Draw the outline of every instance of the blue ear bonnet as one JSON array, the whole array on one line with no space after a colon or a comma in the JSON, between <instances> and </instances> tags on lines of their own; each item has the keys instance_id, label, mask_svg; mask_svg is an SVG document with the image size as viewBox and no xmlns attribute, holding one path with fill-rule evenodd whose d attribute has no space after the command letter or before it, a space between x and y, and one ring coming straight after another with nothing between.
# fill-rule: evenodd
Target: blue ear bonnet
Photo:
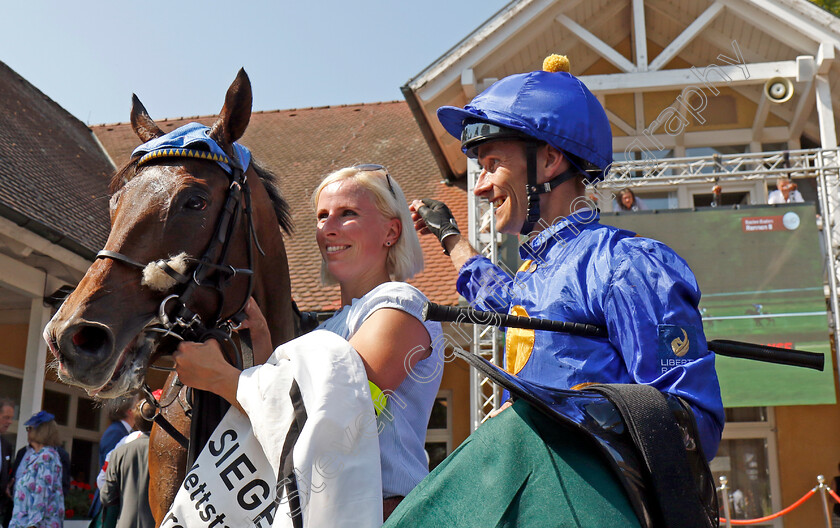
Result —
<instances>
[{"instance_id":1,"label":"blue ear bonnet","mask_svg":"<svg viewBox=\"0 0 840 528\"><path fill-rule=\"evenodd\" d=\"M178 128L164 135L149 141L137 147L132 153L132 157L141 155L138 166L158 158L167 157L190 157L214 161L229 174L233 174L233 167L235 163L209 135L210 128L199 123L192 122ZM251 153L247 148L235 142L233 147L243 172L248 169L251 158Z\"/></svg>"}]
</instances>

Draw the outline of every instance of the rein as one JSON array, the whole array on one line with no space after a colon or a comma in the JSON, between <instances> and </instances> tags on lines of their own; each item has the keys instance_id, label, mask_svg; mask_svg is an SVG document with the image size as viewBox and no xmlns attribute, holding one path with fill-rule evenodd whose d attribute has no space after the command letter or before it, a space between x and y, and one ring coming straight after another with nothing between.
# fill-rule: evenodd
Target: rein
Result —
<instances>
[{"instance_id":1,"label":"rein","mask_svg":"<svg viewBox=\"0 0 840 528\"><path fill-rule=\"evenodd\" d=\"M194 266L191 274L183 274L175 270L164 259L153 263L183 287L182 292L165 297L158 307L159 324L146 329L179 339L202 342L214 338L233 349L233 353L228 355L223 346L223 353L238 370L254 366L253 351L245 342L240 349L232 339L232 334L245 318L244 309L253 292L255 249L265 255L259 244L252 214L250 190L245 172L233 148L234 158L221 154L186 148L158 148L139 158L136 169L149 162L165 158L197 158L215 162L223 166L231 177L225 204L216 223L216 230L201 258L187 260ZM248 268L235 268L227 262L234 230L240 214L245 214ZM210 323L206 324L199 315L187 307L197 287L207 287L215 291L219 299L218 307ZM191 443L161 415L161 411L178 399L179 390L169 403L162 405L154 397L145 381L142 389L147 403L155 409L154 421L188 450ZM225 317L221 314L225 301L224 289L238 274L248 277L248 286L243 301L232 315ZM102 250L96 254L96 259L110 259L141 270L149 266L116 251ZM191 415L191 405L186 401L185 413Z\"/></svg>"}]
</instances>

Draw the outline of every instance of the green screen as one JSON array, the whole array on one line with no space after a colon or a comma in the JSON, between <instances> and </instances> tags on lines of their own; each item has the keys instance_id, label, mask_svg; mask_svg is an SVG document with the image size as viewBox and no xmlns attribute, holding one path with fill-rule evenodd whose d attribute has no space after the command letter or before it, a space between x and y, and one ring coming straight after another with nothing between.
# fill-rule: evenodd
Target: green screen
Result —
<instances>
[{"instance_id":1,"label":"green screen","mask_svg":"<svg viewBox=\"0 0 840 528\"><path fill-rule=\"evenodd\" d=\"M753 206L736 209L722 208L705 208L701 210L669 210L602 214L601 221L666 243L688 262L696 276L702 293L700 307L707 339L728 339L822 353L827 357L823 371L717 356L716 365L725 406L730 407L835 403L835 398L825 294L823 286L824 268L815 208L812 204L791 204L776 206Z\"/></svg>"}]
</instances>

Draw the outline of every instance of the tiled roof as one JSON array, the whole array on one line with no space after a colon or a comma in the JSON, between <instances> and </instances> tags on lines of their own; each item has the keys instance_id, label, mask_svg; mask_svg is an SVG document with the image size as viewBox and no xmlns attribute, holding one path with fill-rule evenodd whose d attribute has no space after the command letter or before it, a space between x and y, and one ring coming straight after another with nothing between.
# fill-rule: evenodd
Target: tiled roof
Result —
<instances>
[{"instance_id":1,"label":"tiled roof","mask_svg":"<svg viewBox=\"0 0 840 528\"><path fill-rule=\"evenodd\" d=\"M88 258L104 245L108 232L108 204L107 185L114 168L87 127L0 61L0 214L52 241Z\"/></svg>"},{"instance_id":2,"label":"tiled roof","mask_svg":"<svg viewBox=\"0 0 840 528\"><path fill-rule=\"evenodd\" d=\"M239 142L250 148L255 158L278 176L283 194L291 205L295 231L287 245L294 296L303 311L328 311L340 308L337 287L323 288L320 283L320 258L315 241L315 221L309 198L323 176L336 169L358 163L377 163L385 165L400 183L408 199L429 197L445 201L452 209L461 226L467 226L466 214L467 200L463 190L440 183L440 172L405 102L380 103L253 113L245 137ZM443 254L437 241L430 235L421 238L425 259L425 271L410 281L435 302L449 304L457 303L455 288L456 273L449 258ZM118 165L126 161L134 147L140 144L129 124L92 126L93 131ZM216 116L157 121L165 132L191 121L212 124Z\"/></svg>"}]
</instances>

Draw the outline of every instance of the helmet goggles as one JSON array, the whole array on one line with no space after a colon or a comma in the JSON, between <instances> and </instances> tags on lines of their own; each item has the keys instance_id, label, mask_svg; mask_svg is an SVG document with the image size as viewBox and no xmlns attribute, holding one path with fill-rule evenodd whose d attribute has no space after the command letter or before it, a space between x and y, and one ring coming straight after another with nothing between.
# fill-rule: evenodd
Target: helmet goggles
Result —
<instances>
[{"instance_id":1,"label":"helmet goggles","mask_svg":"<svg viewBox=\"0 0 840 528\"><path fill-rule=\"evenodd\" d=\"M488 141L505 140L521 140L537 142L538 140L521 132L492 123L475 121L477 122L466 123L463 127L461 134L461 142L462 148L468 157L473 158L477 158L476 149L479 145Z\"/></svg>"}]
</instances>

